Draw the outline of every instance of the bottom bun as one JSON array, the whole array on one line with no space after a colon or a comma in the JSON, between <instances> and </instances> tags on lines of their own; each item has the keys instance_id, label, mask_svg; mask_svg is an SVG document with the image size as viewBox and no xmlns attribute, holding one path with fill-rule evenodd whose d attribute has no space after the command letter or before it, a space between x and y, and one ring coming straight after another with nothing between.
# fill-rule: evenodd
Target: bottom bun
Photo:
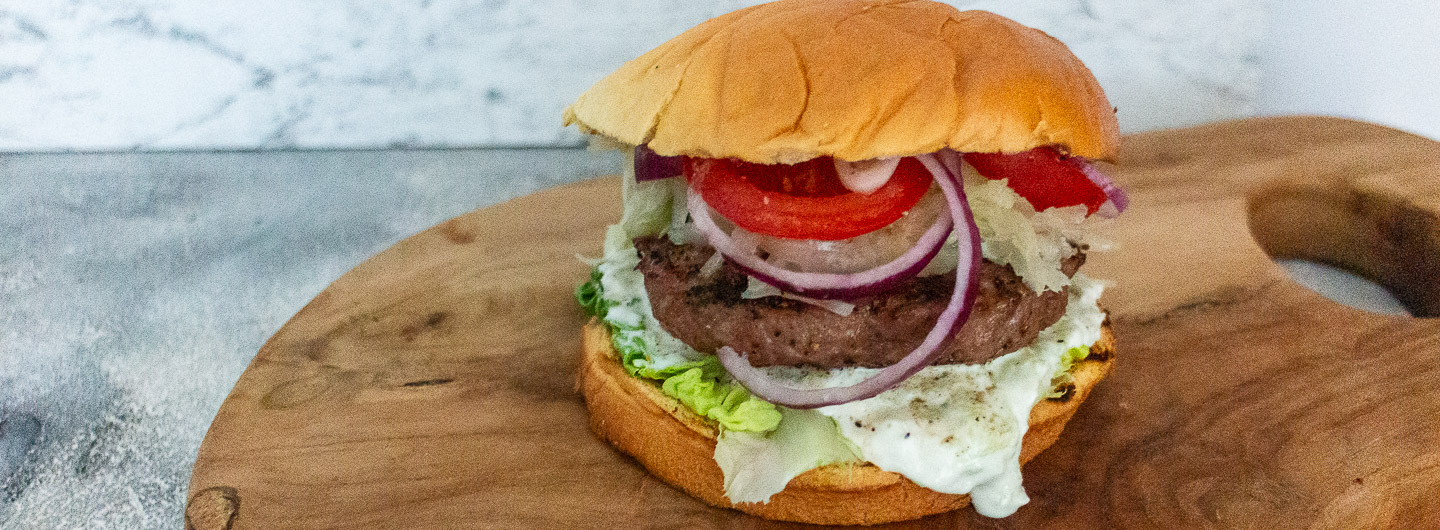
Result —
<instances>
[{"instance_id":1,"label":"bottom bun","mask_svg":"<svg viewBox=\"0 0 1440 530\"><path fill-rule=\"evenodd\" d=\"M917 485L901 475L869 464L832 464L808 471L791 480L785 489L765 503L730 503L723 493L723 474L713 458L718 432L713 422L698 415L673 398L663 394L656 383L630 376L621 368L606 327L593 319L583 330L583 352L577 381L589 408L592 431L621 451L635 458L654 475L713 506L735 509L768 519L818 524L867 525L913 519L968 506L970 496L940 493ZM1022 465L1053 444L1072 415L1114 364L1114 338L1107 320L1100 339L1092 348L1092 355L1073 367L1074 387L1061 399L1043 400L1032 409L1020 456Z\"/></svg>"}]
</instances>

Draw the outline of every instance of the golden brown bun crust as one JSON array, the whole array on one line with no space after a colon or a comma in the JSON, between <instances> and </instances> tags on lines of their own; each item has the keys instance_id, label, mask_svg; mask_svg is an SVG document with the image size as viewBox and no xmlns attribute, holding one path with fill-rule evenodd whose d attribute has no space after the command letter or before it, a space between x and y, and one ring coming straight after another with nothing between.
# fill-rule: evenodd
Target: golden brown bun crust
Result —
<instances>
[{"instance_id":1,"label":"golden brown bun crust","mask_svg":"<svg viewBox=\"0 0 1440 530\"><path fill-rule=\"evenodd\" d=\"M723 475L713 458L717 431L711 423L660 391L656 384L629 376L620 366L605 327L593 321L583 329L583 352L577 382L588 405L593 432L627 454L631 455L657 477L714 506L732 508L765 518L819 524L871 524L907 520L961 508L969 504L969 495L942 494L919 486L897 473L884 471L868 463L857 466L832 465L810 470L794 479L767 503L731 504L723 493ZM1032 410L1020 457L1022 465L1055 442L1066 423L1095 386L1110 370L1114 361L1114 339L1107 322L1090 358L1074 369L1075 387L1066 401L1044 400Z\"/></svg>"},{"instance_id":2,"label":"golden brown bun crust","mask_svg":"<svg viewBox=\"0 0 1440 530\"><path fill-rule=\"evenodd\" d=\"M1090 71L1058 39L986 11L959 11L949 5L925 0L781 0L732 12L702 23L625 65L595 84L564 112L565 123L633 145L646 144L659 154L738 158L757 163L793 163L824 155L850 160L929 153L947 147L964 152L1017 152L1043 145L1060 145L1079 156L1113 161L1121 141L1114 111Z\"/></svg>"}]
</instances>

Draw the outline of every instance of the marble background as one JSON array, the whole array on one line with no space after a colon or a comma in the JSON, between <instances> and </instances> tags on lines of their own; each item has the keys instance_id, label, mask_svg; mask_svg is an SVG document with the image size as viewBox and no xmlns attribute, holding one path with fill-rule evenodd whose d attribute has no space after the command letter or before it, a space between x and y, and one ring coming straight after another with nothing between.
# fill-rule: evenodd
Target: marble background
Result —
<instances>
[{"instance_id":1,"label":"marble background","mask_svg":"<svg viewBox=\"0 0 1440 530\"><path fill-rule=\"evenodd\" d=\"M605 73L694 24L754 1L628 0L414 0L377 2L361 0L9 0L0 2L0 151L419 146L554 146L579 144L579 134L559 127L562 107ZM1264 16L1259 0L1073 0L951 1L959 7L989 9L1049 32L1068 44L1094 71L1119 111L1122 127L1128 131L1177 126L1253 114L1259 87L1256 49Z\"/></svg>"}]
</instances>

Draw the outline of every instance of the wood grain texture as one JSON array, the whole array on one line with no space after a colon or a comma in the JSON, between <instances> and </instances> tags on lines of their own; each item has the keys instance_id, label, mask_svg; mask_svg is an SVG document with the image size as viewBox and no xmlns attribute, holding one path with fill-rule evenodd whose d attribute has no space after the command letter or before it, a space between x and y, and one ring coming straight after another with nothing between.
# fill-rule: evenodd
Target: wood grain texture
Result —
<instances>
[{"instance_id":1,"label":"wood grain texture","mask_svg":"<svg viewBox=\"0 0 1440 530\"><path fill-rule=\"evenodd\" d=\"M1440 320L1378 316L1335 304L1290 281L1266 254L1306 257L1359 269L1392 287L1417 314L1440 315L1440 144L1390 129L1338 119L1293 117L1248 120L1128 137L1116 178L1133 196L1133 207L1109 230L1118 250L1093 256L1085 271L1117 283L1106 295L1120 349L1120 361L1052 447L1024 468L1031 503L1006 520L986 520L969 509L893 526L900 528L1139 528L1172 527L1289 528L1440 528ZM653 479L592 435L573 380L583 319L569 295L586 270L574 254L598 255L603 227L619 217L618 183L604 179L560 188L467 214L409 238L344 275L293 318L263 347L220 409L199 451L191 482L190 525L204 530L215 520L234 528L665 527L785 527L742 514L708 507Z\"/></svg>"}]
</instances>

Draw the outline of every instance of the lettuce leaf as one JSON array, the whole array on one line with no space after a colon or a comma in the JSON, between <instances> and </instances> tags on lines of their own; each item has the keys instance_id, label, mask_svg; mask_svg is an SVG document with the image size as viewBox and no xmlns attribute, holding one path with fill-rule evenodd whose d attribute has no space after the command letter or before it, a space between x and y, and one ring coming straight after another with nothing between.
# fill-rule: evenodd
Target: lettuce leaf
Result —
<instances>
[{"instance_id":1,"label":"lettuce leaf","mask_svg":"<svg viewBox=\"0 0 1440 530\"><path fill-rule=\"evenodd\" d=\"M640 182L635 181L633 165L633 149L627 155L625 174L622 180L623 213L620 225L630 238L646 235L662 234L671 224L675 182L679 179L665 179Z\"/></svg>"},{"instance_id":2,"label":"lettuce leaf","mask_svg":"<svg viewBox=\"0 0 1440 530\"><path fill-rule=\"evenodd\" d=\"M1090 350L1090 346L1077 346L1066 351L1061 360L1061 366L1060 371L1067 373L1072 369L1074 364L1083 360L1088 357Z\"/></svg>"},{"instance_id":3,"label":"lettuce leaf","mask_svg":"<svg viewBox=\"0 0 1440 530\"><path fill-rule=\"evenodd\" d=\"M698 414L716 421L726 431L761 433L775 430L781 421L781 415L775 405L754 396L741 386L730 380L714 355L708 355L688 362L655 363L653 353L662 346L656 332L646 329L646 319L634 320L634 308L619 306L625 314L623 319L607 318L611 309L617 307L616 302L606 298L602 272L598 266L592 271L590 280L575 289L575 299L588 315L598 317L610 329L612 346L618 353L621 365L631 376L658 381L663 393L679 401Z\"/></svg>"},{"instance_id":4,"label":"lettuce leaf","mask_svg":"<svg viewBox=\"0 0 1440 530\"><path fill-rule=\"evenodd\" d=\"M725 493L731 502L766 502L775 494L784 489L791 479L811 469L833 463L859 461L858 453L847 439L843 437L832 419L812 410L781 409L778 429L767 433L723 431L716 443L715 460L723 472Z\"/></svg>"},{"instance_id":5,"label":"lettuce leaf","mask_svg":"<svg viewBox=\"0 0 1440 530\"><path fill-rule=\"evenodd\" d=\"M602 297L601 273L597 267L591 271L590 280L577 286L574 293L577 302L588 316L603 317L608 306L607 301Z\"/></svg>"},{"instance_id":6,"label":"lettuce leaf","mask_svg":"<svg viewBox=\"0 0 1440 530\"><path fill-rule=\"evenodd\" d=\"M1069 386L1075 381L1071 372L1075 364L1087 358L1090 352L1090 346L1076 346L1063 353L1060 360L1060 366L1051 382L1051 390L1043 397L1050 399L1063 397L1069 390Z\"/></svg>"},{"instance_id":7,"label":"lettuce leaf","mask_svg":"<svg viewBox=\"0 0 1440 530\"><path fill-rule=\"evenodd\" d=\"M723 427L722 431L765 432L776 429L781 420L781 414L773 404L754 397L740 385L720 381L720 375L724 373L716 357L709 356L680 372L665 378L661 386L663 393L679 400L692 410L716 421Z\"/></svg>"}]
</instances>

